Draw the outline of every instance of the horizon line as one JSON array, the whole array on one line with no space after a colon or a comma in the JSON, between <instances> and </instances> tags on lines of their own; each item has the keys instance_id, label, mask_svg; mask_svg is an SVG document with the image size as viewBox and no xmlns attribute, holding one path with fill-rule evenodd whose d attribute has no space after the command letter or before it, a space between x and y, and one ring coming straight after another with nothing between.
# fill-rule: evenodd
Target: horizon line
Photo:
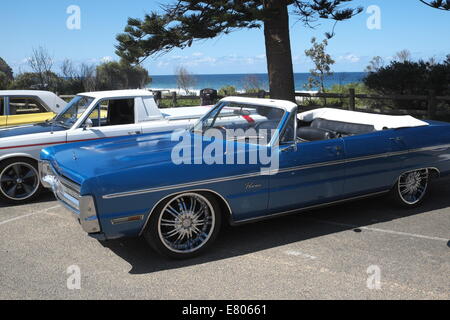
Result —
<instances>
[{"instance_id":1,"label":"horizon line","mask_svg":"<svg viewBox=\"0 0 450 320\"><path fill-rule=\"evenodd\" d=\"M268 73L197 73L191 72L191 75L195 76L214 75L268 75ZM337 72L333 72L333 74L340 73L367 73L364 71L335 71ZM175 74L150 74L150 77L155 76L178 76ZM311 74L311 72L294 72L294 74Z\"/></svg>"}]
</instances>

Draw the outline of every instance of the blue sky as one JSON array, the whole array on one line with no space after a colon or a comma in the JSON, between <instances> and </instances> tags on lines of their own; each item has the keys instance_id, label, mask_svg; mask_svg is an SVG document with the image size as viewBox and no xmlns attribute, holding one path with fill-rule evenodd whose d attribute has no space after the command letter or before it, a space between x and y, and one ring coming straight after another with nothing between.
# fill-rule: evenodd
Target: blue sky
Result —
<instances>
[{"instance_id":1,"label":"blue sky","mask_svg":"<svg viewBox=\"0 0 450 320\"><path fill-rule=\"evenodd\" d=\"M54 58L55 71L59 71L59 67L64 58L72 59L76 63L86 62L92 63L119 58L114 54L115 34L122 32L128 17L143 17L144 13L158 8L159 4L174 1L162 0L158 1L140 0L124 1L90 0L42 0L38 1L26 0L3 0L0 12L0 38L2 42L0 54L13 68L16 72L28 70L26 62L33 48L44 46ZM367 21L371 15L365 12L349 21L339 23L336 28L336 35L330 42L328 51L336 61L333 71L362 71L374 55L379 55L388 60L397 52L403 49L409 49L415 59L433 57L440 59L450 52L450 39L447 35L450 27L450 13L426 7L417 0L354 0L352 5L361 5L366 8L374 4L381 9L381 30L368 30ZM215 39L193 43L193 47L183 50L175 50L163 56L148 59L144 64L151 75L172 74L177 66L184 65L193 73L202 74L227 73L263 73L267 71L265 56L263 30L243 30ZM295 72L307 72L312 65L304 55L304 51L310 46L310 39L314 36L322 40L324 32L331 30L333 22L323 20L314 30L305 27L292 16L291 21L291 38ZM65 12L70 5L78 5L81 10L81 30L70 30L65 26L69 15Z\"/></svg>"}]
</instances>

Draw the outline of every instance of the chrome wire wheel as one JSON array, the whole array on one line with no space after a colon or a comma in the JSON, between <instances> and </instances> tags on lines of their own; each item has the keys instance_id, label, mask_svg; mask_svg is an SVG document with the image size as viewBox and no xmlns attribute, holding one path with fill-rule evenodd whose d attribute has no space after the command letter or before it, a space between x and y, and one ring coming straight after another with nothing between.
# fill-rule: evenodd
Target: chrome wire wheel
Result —
<instances>
[{"instance_id":1,"label":"chrome wire wheel","mask_svg":"<svg viewBox=\"0 0 450 320\"><path fill-rule=\"evenodd\" d=\"M159 217L158 226L158 231L159 237L164 246L173 253L182 254L192 253L198 250L208 243L215 230L216 222L216 217L213 206L207 198L199 194L193 193L185 193L177 196L170 200L163 208Z\"/></svg>"},{"instance_id":2,"label":"chrome wire wheel","mask_svg":"<svg viewBox=\"0 0 450 320\"><path fill-rule=\"evenodd\" d=\"M36 193L40 186L39 175L36 168L31 164L24 162L14 162L5 167L0 174L0 191L6 198L15 201L23 201L29 199Z\"/></svg>"},{"instance_id":3,"label":"chrome wire wheel","mask_svg":"<svg viewBox=\"0 0 450 320\"><path fill-rule=\"evenodd\" d=\"M398 183L398 194L400 198L405 204L410 205L414 205L418 203L422 200L425 195L427 191L429 179L429 169L423 169L406 173L401 176Z\"/></svg>"}]
</instances>

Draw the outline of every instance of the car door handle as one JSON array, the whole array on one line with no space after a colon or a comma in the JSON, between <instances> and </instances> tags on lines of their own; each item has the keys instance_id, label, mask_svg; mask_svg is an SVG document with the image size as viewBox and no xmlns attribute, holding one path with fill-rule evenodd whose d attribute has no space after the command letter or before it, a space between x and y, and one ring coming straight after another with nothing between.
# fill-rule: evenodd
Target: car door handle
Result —
<instances>
[{"instance_id":1,"label":"car door handle","mask_svg":"<svg viewBox=\"0 0 450 320\"><path fill-rule=\"evenodd\" d=\"M388 139L395 142L397 142L403 141L403 138L401 137L392 137Z\"/></svg>"},{"instance_id":2,"label":"car door handle","mask_svg":"<svg viewBox=\"0 0 450 320\"><path fill-rule=\"evenodd\" d=\"M342 147L340 146L329 146L331 147L326 147L327 150L336 151L342 151Z\"/></svg>"},{"instance_id":3,"label":"car door handle","mask_svg":"<svg viewBox=\"0 0 450 320\"><path fill-rule=\"evenodd\" d=\"M138 135L142 133L141 131L132 131L127 133L129 134L127 135Z\"/></svg>"},{"instance_id":4,"label":"car door handle","mask_svg":"<svg viewBox=\"0 0 450 320\"><path fill-rule=\"evenodd\" d=\"M340 156L343 149L341 146L330 146L325 148L327 149L327 150L334 153L339 156L339 154Z\"/></svg>"}]
</instances>

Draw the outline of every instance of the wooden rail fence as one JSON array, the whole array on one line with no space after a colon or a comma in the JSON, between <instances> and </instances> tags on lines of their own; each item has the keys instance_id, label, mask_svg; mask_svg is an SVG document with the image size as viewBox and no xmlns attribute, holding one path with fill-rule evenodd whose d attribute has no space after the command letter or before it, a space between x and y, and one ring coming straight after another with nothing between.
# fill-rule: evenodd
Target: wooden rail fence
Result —
<instances>
[{"instance_id":1,"label":"wooden rail fence","mask_svg":"<svg viewBox=\"0 0 450 320\"><path fill-rule=\"evenodd\" d=\"M354 111L361 111L373 113L378 113L394 115L410 115L422 118L434 119L439 118L450 119L450 107L442 109L438 109L439 102L450 103L450 96L436 96L433 91L426 95L384 95L356 94L354 89L349 89L348 93L319 93L297 92L295 95L299 103L304 110L308 110L317 108L319 104L314 105L314 101L306 106L302 103L307 99L311 100L316 99L339 99L342 101L346 100L348 103L348 109ZM426 102L427 109L403 109L380 107L372 107L368 106L364 108L358 108L356 102L358 99L363 100L373 100L384 101L388 100L395 101L421 101ZM183 105L182 101L191 101L193 106L201 104L201 97L197 95L179 95L175 92L169 92L169 94L161 94L156 94L158 106L164 101L164 106L175 107ZM270 93L262 90L254 93L235 94L233 95L244 97L252 97L263 98L270 97ZM61 99L70 100L75 95L60 95ZM330 107L339 108L343 108L342 106L330 105ZM218 101L225 96L217 96Z\"/></svg>"}]
</instances>

